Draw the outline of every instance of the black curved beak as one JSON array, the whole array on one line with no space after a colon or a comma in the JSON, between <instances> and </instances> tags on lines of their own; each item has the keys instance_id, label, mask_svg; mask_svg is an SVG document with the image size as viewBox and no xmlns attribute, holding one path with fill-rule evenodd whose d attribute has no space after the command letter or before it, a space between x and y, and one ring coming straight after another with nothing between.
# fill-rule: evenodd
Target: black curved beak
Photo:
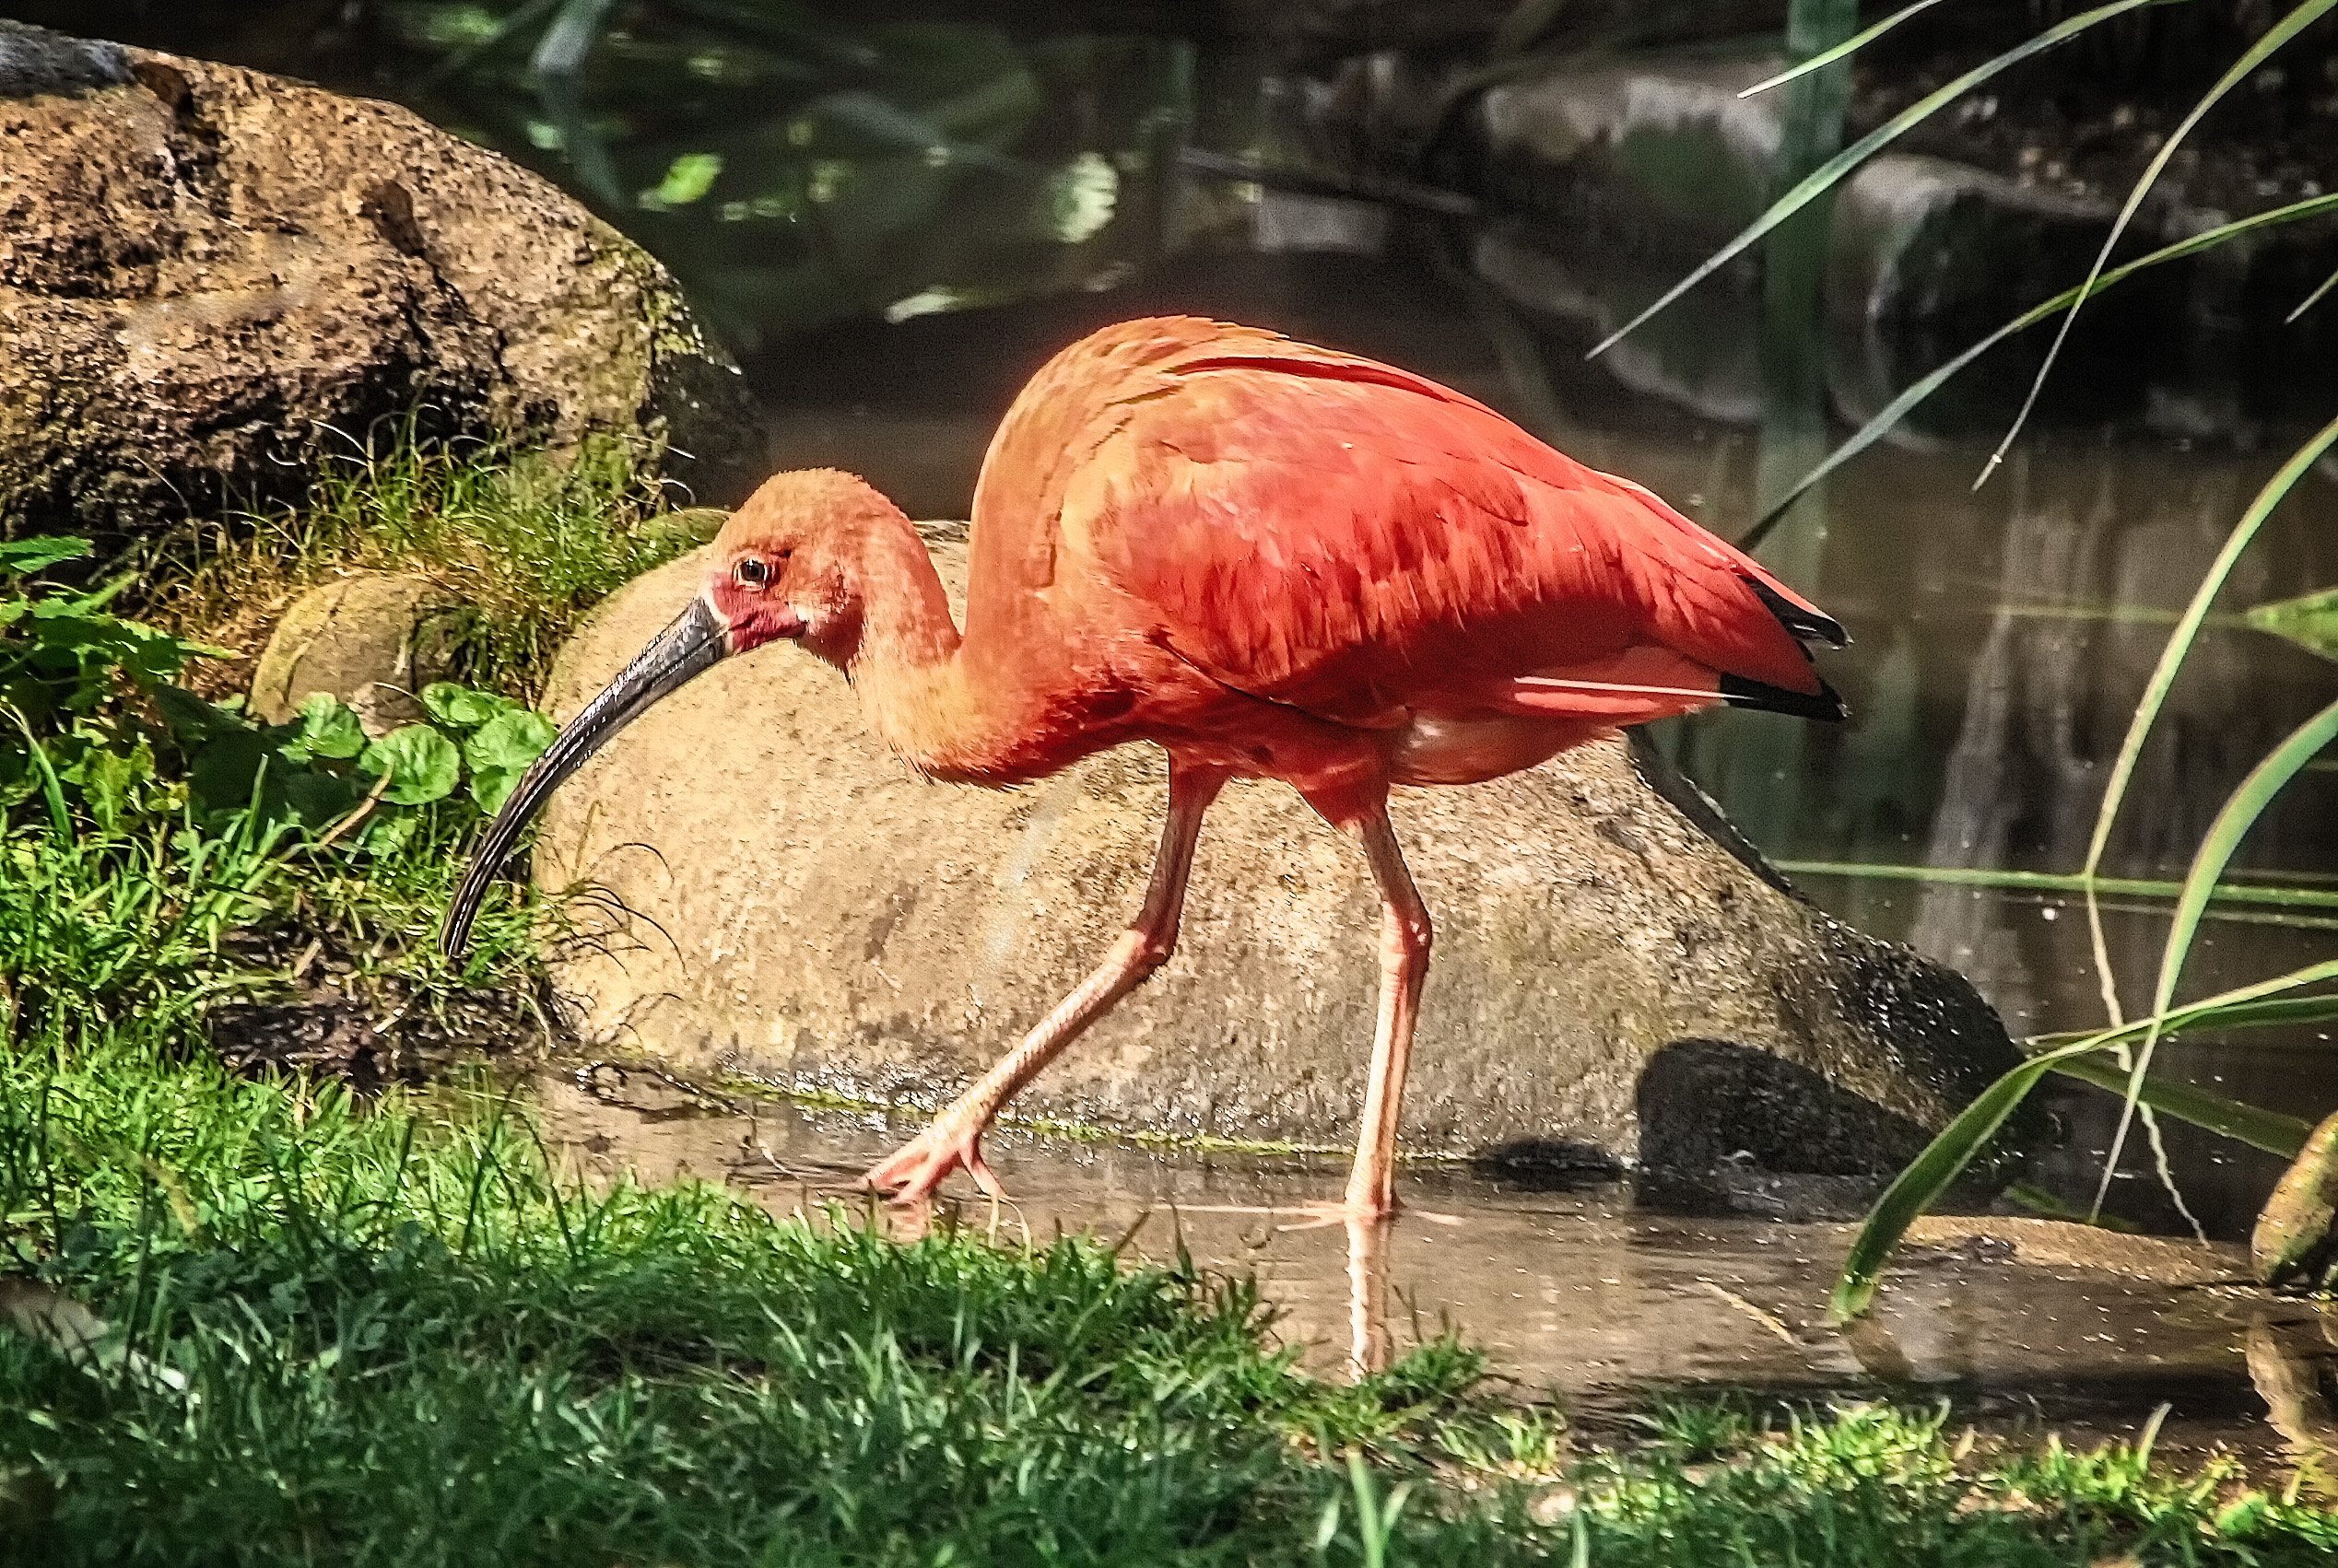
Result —
<instances>
[{"instance_id":1,"label":"black curved beak","mask_svg":"<svg viewBox=\"0 0 2338 1568\"><path fill-rule=\"evenodd\" d=\"M462 954L489 883L501 870L525 827L555 790L626 725L661 698L720 661L728 651L727 629L704 599L699 598L636 657L622 673L568 724L522 778L479 840L463 881L450 905L441 941L441 953L452 960Z\"/></svg>"}]
</instances>

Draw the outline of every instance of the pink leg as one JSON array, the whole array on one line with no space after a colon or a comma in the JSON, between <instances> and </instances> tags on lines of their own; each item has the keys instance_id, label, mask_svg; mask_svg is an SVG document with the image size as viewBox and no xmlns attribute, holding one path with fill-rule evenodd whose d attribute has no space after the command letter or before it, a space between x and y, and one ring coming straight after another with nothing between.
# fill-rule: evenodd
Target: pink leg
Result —
<instances>
[{"instance_id":1,"label":"pink leg","mask_svg":"<svg viewBox=\"0 0 2338 1568\"><path fill-rule=\"evenodd\" d=\"M1338 1214L1349 1219L1382 1219L1396 1211L1393 1184L1397 1132L1414 1031L1432 941L1432 923L1407 869L1389 819L1383 792L1366 802L1342 808L1325 801L1315 803L1334 825L1357 837L1365 848L1381 898L1383 913L1380 990L1376 1031L1356 1157Z\"/></svg>"},{"instance_id":2,"label":"pink leg","mask_svg":"<svg viewBox=\"0 0 2338 1568\"><path fill-rule=\"evenodd\" d=\"M1221 770L1180 766L1171 760L1169 813L1144 906L1133 926L1118 939L1103 962L1005 1057L939 1116L923 1133L867 1173L864 1182L904 1203L926 1199L953 1170L963 1168L984 1193L999 1197L1002 1188L980 1153L980 1140L1000 1110L1066 1046L1163 964L1174 949L1186 889L1204 814L1228 778Z\"/></svg>"}]
</instances>

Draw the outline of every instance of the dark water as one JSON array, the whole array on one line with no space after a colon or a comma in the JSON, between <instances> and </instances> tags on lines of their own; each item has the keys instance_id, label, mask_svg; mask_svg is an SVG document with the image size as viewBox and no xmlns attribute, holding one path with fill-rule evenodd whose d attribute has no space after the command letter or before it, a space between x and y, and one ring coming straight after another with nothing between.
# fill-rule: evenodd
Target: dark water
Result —
<instances>
[{"instance_id":1,"label":"dark water","mask_svg":"<svg viewBox=\"0 0 2338 1568\"><path fill-rule=\"evenodd\" d=\"M1193 153L1322 169L1354 68L1290 72L1239 40L1183 37L1001 5L828 10L706 0L654 6L573 0L546 34L555 6L373 1L234 7L78 6L66 20L401 99L565 182L664 258L735 345L763 403L771 464L855 468L923 516L962 514L990 429L1029 369L1088 327L1151 310L1189 310L1268 325L1414 367L1498 406L1582 461L1642 481L1723 535L1742 534L1768 490L1826 448L1832 415L1865 411L1943 345L1906 333L1787 325L1812 373L1780 377L1780 319L1745 278L1721 277L1593 365L1582 350L1680 268L1570 243L1563 217L1494 205L1468 218L1239 182L1197 167ZM1824 732L1758 716L1718 715L1682 726L1666 742L1757 843L1830 910L1965 969L2022 1034L2098 1024L2105 1012L2081 911L2062 896L1808 869L1819 865L2074 872L2083 860L2106 769L2174 614L2309 410L2250 335L2106 304L2011 461L1978 492L1971 486L2022 382L2020 363L1984 366L1903 439L1866 453L1765 542L1764 557L1845 621L1856 645L1827 663L1856 717ZM2328 661L2224 617L2205 633L2144 753L2105 871L2122 877L2179 879L2204 825L2252 763L2332 693ZM2168 1070L2234 1096L2312 1118L2338 1105L2338 1056L2320 1031L2165 1047ZM2338 583L2338 483L2318 472L2262 532L2222 602L2230 612ZM2330 954L2330 919L2227 906L2212 917L2185 974L2188 997L2260 979ZM2241 850L2239 881L2338 886L2338 777L2327 761L2299 779ZM2269 1156L2168 1123L2166 1148L2188 1207L2214 1235L2241 1234L2279 1167ZM2067 1202L2089 1198L2116 1103L2092 1089L2051 1089L2068 1135L2036 1175ZM2167 925L2165 899L2120 898L2106 915L2122 1007L2143 1012ZM2114 1187L2114 1213L2157 1230L2184 1223L2140 1152Z\"/></svg>"}]
</instances>

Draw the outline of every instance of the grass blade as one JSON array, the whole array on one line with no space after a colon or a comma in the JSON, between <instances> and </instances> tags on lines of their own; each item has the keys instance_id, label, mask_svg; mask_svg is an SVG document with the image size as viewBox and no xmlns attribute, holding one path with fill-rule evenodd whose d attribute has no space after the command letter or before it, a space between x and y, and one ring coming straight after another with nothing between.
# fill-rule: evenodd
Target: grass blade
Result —
<instances>
[{"instance_id":1,"label":"grass blade","mask_svg":"<svg viewBox=\"0 0 2338 1568\"><path fill-rule=\"evenodd\" d=\"M2028 418L2084 304L2148 192L2187 135L2219 100L2300 32L2338 6L2338 0L2305 0L2255 42L2206 90L2167 138L2133 184L2074 301L2008 429L1975 480L1976 489L1999 466Z\"/></svg>"},{"instance_id":2,"label":"grass blade","mask_svg":"<svg viewBox=\"0 0 2338 1568\"><path fill-rule=\"evenodd\" d=\"M1828 1303L1828 1319L1839 1324L1862 1316L1870 1309L1884 1265L1909 1226L1971 1163L2046 1072L2149 1033L2288 991L2338 978L2338 960L2327 961L2118 1028L2104 1030L2033 1057L1995 1081L1968 1105L1893 1182L1876 1202L1853 1242Z\"/></svg>"},{"instance_id":3,"label":"grass blade","mask_svg":"<svg viewBox=\"0 0 2338 1568\"><path fill-rule=\"evenodd\" d=\"M2338 995L2324 994L2300 998L2286 997L2217 1008L2200 1017L2189 1017L2181 1012L2170 1014L2160 1032L2162 1038L2174 1038L2199 1032L2230 1033L2257 1028L2299 1026L2338 1020ZM2025 1050L2045 1050L2104 1033L2082 1030L2034 1036L2023 1042ZM2144 1024L2122 1026L2132 1038L2148 1031Z\"/></svg>"},{"instance_id":4,"label":"grass blade","mask_svg":"<svg viewBox=\"0 0 2338 1568\"><path fill-rule=\"evenodd\" d=\"M2333 419L2294 452L2252 499L2206 572L2163 649L2131 720L2109 777L2080 874L2089 884L2095 883L2117 817L2146 738L2217 594L2262 524L2338 438L2338 419ZM2096 895L2090 887L2086 895L2093 954L2103 994L2113 1022L2118 1022L2116 976L2109 959Z\"/></svg>"},{"instance_id":5,"label":"grass blade","mask_svg":"<svg viewBox=\"0 0 2338 1568\"><path fill-rule=\"evenodd\" d=\"M2152 1012L2156 1018L2167 1012L2210 897L2243 838L2288 782L2338 736L2338 703L2334 701L2305 722L2256 766L2226 800L2196 851L2165 943ZM2156 1027L2147 1033L2130 1067L2127 1097L2098 1184L2092 1212L2098 1216L2130 1129L2142 1085L2161 1031Z\"/></svg>"},{"instance_id":6,"label":"grass blade","mask_svg":"<svg viewBox=\"0 0 2338 1568\"><path fill-rule=\"evenodd\" d=\"M2081 294L2075 286L2016 316L1909 385L1770 505L1739 544L1742 548L1753 548L1803 494L1867 450L1953 377L2003 342L2071 307ZM2183 258L2252 230L2338 212L2338 193L2309 198L2215 227L2110 270L2095 283L2097 293L2144 270Z\"/></svg>"},{"instance_id":7,"label":"grass blade","mask_svg":"<svg viewBox=\"0 0 2338 1568\"><path fill-rule=\"evenodd\" d=\"M1739 92L1736 96L1741 99L1750 98L1823 67L1849 55L1890 29L1935 5L1942 0L1915 0L1910 5L1862 30L1851 37Z\"/></svg>"},{"instance_id":8,"label":"grass blade","mask_svg":"<svg viewBox=\"0 0 2338 1568\"><path fill-rule=\"evenodd\" d=\"M1826 162L1773 203L1760 216L1629 322L1593 347L1585 357L1595 357L1839 181L1874 153L1975 87L2001 72L2066 41L2095 25L2147 6L2181 3L2185 0L2113 0L2042 30L2021 44L1976 67L1917 102Z\"/></svg>"},{"instance_id":9,"label":"grass blade","mask_svg":"<svg viewBox=\"0 0 2338 1568\"><path fill-rule=\"evenodd\" d=\"M2311 1131L2311 1124L2300 1118L2251 1106L2189 1085L2156 1078L2145 1080L2140 1098L2144 1104L2163 1114L2287 1159L2294 1159ZM2130 1085L2130 1073L2116 1064L2087 1057L2062 1061L2053 1072L2114 1093L2124 1094Z\"/></svg>"},{"instance_id":10,"label":"grass blade","mask_svg":"<svg viewBox=\"0 0 2338 1568\"><path fill-rule=\"evenodd\" d=\"M1900 881L2011 891L2082 894L2090 886L2089 880L2077 874L1911 864L1780 859L1770 864L1789 876L1824 876L1860 880ZM2338 889L2223 883L2212 891L2212 901L2308 909L2338 908ZM2096 878L2090 885L2111 895L2174 900L2181 896L2185 884L2174 881L2126 878Z\"/></svg>"},{"instance_id":11,"label":"grass blade","mask_svg":"<svg viewBox=\"0 0 2338 1568\"><path fill-rule=\"evenodd\" d=\"M2334 271L2309 293L2285 319L2285 324L2293 324L2324 298L2338 283L2338 271Z\"/></svg>"}]
</instances>

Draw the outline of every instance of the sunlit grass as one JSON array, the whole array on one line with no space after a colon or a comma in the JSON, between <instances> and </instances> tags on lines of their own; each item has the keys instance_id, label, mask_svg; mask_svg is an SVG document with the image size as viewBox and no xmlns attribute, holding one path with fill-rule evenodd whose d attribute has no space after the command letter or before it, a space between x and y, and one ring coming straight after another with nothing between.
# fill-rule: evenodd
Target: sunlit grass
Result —
<instances>
[{"instance_id":1,"label":"sunlit grass","mask_svg":"<svg viewBox=\"0 0 2338 1568\"><path fill-rule=\"evenodd\" d=\"M779 1220L718 1187L591 1189L560 1179L522 1106L485 1087L362 1107L330 1084L241 1081L131 1030L69 1053L13 1052L0 1071L0 1199L27 1300L76 1303L103 1321L93 1337L0 1333L0 1529L22 1561L63 1564L997 1562L1539 1562L1649 1564L2091 1563L2127 1551L2147 1561L2308 1562L2338 1544L2331 1516L2247 1488L2235 1469L2170 1475L2131 1447L2087 1455L1970 1447L1937 1413L1862 1405L1762 1420L1728 1404L1667 1407L1621 1452L1571 1449L1563 1420L1476 1390L1477 1358L1442 1342L1354 1386L1309 1376L1272 1343L1254 1292L1178 1270L1130 1269L1091 1241L1004 1248L966 1234L894 1242L842 1215Z\"/></svg>"},{"instance_id":2,"label":"sunlit grass","mask_svg":"<svg viewBox=\"0 0 2338 1568\"><path fill-rule=\"evenodd\" d=\"M252 607L281 603L296 590L346 568L386 569L429 576L470 612L457 650L457 677L526 698L535 694L558 648L586 610L625 582L704 540L720 518L703 510L669 511L667 495L636 467L627 448L611 439L569 454L517 453L481 444L452 448L402 442L379 452L356 454L325 469L305 506L247 522L217 544L166 603L176 623L253 651Z\"/></svg>"}]
</instances>

